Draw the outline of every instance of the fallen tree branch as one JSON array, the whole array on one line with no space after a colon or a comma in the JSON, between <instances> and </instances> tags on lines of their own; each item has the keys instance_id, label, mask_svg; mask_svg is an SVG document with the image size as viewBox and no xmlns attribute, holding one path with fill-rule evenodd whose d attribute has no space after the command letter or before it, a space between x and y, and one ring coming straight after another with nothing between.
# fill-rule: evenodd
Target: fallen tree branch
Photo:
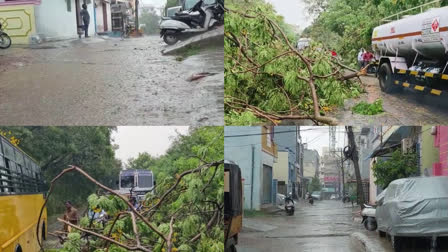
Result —
<instances>
[{"instance_id":1,"label":"fallen tree branch","mask_svg":"<svg viewBox=\"0 0 448 252\"><path fill-rule=\"evenodd\" d=\"M102 239L110 242L125 249L133 251L137 251L139 250L147 252L151 252L152 250L145 248L141 246L136 246L134 247L128 246L103 235L88 230L80 227L62 219L58 218L57 219L58 221L70 226L73 228L80 230L82 232L87 233L94 236L98 237Z\"/></svg>"}]
</instances>

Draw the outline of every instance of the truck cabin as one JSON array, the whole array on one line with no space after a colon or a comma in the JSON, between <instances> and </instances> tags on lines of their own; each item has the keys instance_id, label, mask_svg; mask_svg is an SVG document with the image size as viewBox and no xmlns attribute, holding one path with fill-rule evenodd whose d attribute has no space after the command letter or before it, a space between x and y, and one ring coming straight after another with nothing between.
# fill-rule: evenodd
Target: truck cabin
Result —
<instances>
[{"instance_id":1,"label":"truck cabin","mask_svg":"<svg viewBox=\"0 0 448 252\"><path fill-rule=\"evenodd\" d=\"M241 232L242 226L243 202L242 180L241 175L241 171L238 165L230 161L225 161L224 166L224 212L225 234L225 245L227 249L234 247L238 242L238 233Z\"/></svg>"},{"instance_id":2,"label":"truck cabin","mask_svg":"<svg viewBox=\"0 0 448 252\"><path fill-rule=\"evenodd\" d=\"M119 187L119 191L121 194L128 195L136 196L139 200L143 198L146 193L150 192L154 189L155 183L152 171L146 170L125 170L120 172Z\"/></svg>"}]
</instances>

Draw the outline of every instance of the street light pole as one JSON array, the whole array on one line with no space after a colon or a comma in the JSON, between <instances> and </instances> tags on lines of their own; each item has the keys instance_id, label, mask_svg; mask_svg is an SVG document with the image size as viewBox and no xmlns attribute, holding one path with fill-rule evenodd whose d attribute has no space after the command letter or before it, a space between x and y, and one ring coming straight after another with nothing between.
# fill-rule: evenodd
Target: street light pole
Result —
<instances>
[{"instance_id":1,"label":"street light pole","mask_svg":"<svg viewBox=\"0 0 448 252\"><path fill-rule=\"evenodd\" d=\"M135 19L136 33L138 36L139 32L139 0L135 0Z\"/></svg>"}]
</instances>

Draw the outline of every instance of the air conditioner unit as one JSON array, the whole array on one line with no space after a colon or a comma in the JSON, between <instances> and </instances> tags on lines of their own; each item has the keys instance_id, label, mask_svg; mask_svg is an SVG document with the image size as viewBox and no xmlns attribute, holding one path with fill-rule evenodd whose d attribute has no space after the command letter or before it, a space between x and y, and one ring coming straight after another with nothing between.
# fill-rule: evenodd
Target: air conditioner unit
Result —
<instances>
[{"instance_id":1,"label":"air conditioner unit","mask_svg":"<svg viewBox=\"0 0 448 252\"><path fill-rule=\"evenodd\" d=\"M432 126L431 129L431 135L436 135L437 133L437 126Z\"/></svg>"},{"instance_id":2,"label":"air conditioner unit","mask_svg":"<svg viewBox=\"0 0 448 252\"><path fill-rule=\"evenodd\" d=\"M401 143L402 149L402 153L407 153L409 149L411 149L413 145L413 142L411 138L405 138L403 139L402 139Z\"/></svg>"}]
</instances>

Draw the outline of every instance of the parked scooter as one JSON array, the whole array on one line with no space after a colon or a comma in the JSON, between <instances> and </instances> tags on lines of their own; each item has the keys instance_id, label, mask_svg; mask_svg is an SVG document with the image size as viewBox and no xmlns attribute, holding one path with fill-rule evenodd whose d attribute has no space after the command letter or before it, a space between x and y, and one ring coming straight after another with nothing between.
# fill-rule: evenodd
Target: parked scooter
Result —
<instances>
[{"instance_id":1,"label":"parked scooter","mask_svg":"<svg viewBox=\"0 0 448 252\"><path fill-rule=\"evenodd\" d=\"M363 223L365 228L370 231L374 231L377 229L376 214L376 210L373 206L365 204L364 203L364 208L361 212L361 215L363 219L362 222Z\"/></svg>"},{"instance_id":2,"label":"parked scooter","mask_svg":"<svg viewBox=\"0 0 448 252\"><path fill-rule=\"evenodd\" d=\"M349 193L345 193L342 198L342 202L345 203L350 202L350 198L348 194Z\"/></svg>"},{"instance_id":3,"label":"parked scooter","mask_svg":"<svg viewBox=\"0 0 448 252\"><path fill-rule=\"evenodd\" d=\"M0 22L0 49L6 49L10 47L12 42L11 43L11 39L8 34L5 33L2 28L2 24Z\"/></svg>"},{"instance_id":4,"label":"parked scooter","mask_svg":"<svg viewBox=\"0 0 448 252\"><path fill-rule=\"evenodd\" d=\"M221 22L220 19L223 20L224 14L224 7L219 0L216 4L214 4L203 7L204 0L199 0L190 10L176 13L173 17L163 17L160 24L161 36L167 45L173 45L179 41L196 35L202 32L208 31L210 29ZM219 13L223 13L220 16Z\"/></svg>"},{"instance_id":5,"label":"parked scooter","mask_svg":"<svg viewBox=\"0 0 448 252\"><path fill-rule=\"evenodd\" d=\"M285 199L285 210L287 215L290 216L294 215L295 208L293 199L292 198L292 193L289 193L287 197Z\"/></svg>"}]
</instances>

